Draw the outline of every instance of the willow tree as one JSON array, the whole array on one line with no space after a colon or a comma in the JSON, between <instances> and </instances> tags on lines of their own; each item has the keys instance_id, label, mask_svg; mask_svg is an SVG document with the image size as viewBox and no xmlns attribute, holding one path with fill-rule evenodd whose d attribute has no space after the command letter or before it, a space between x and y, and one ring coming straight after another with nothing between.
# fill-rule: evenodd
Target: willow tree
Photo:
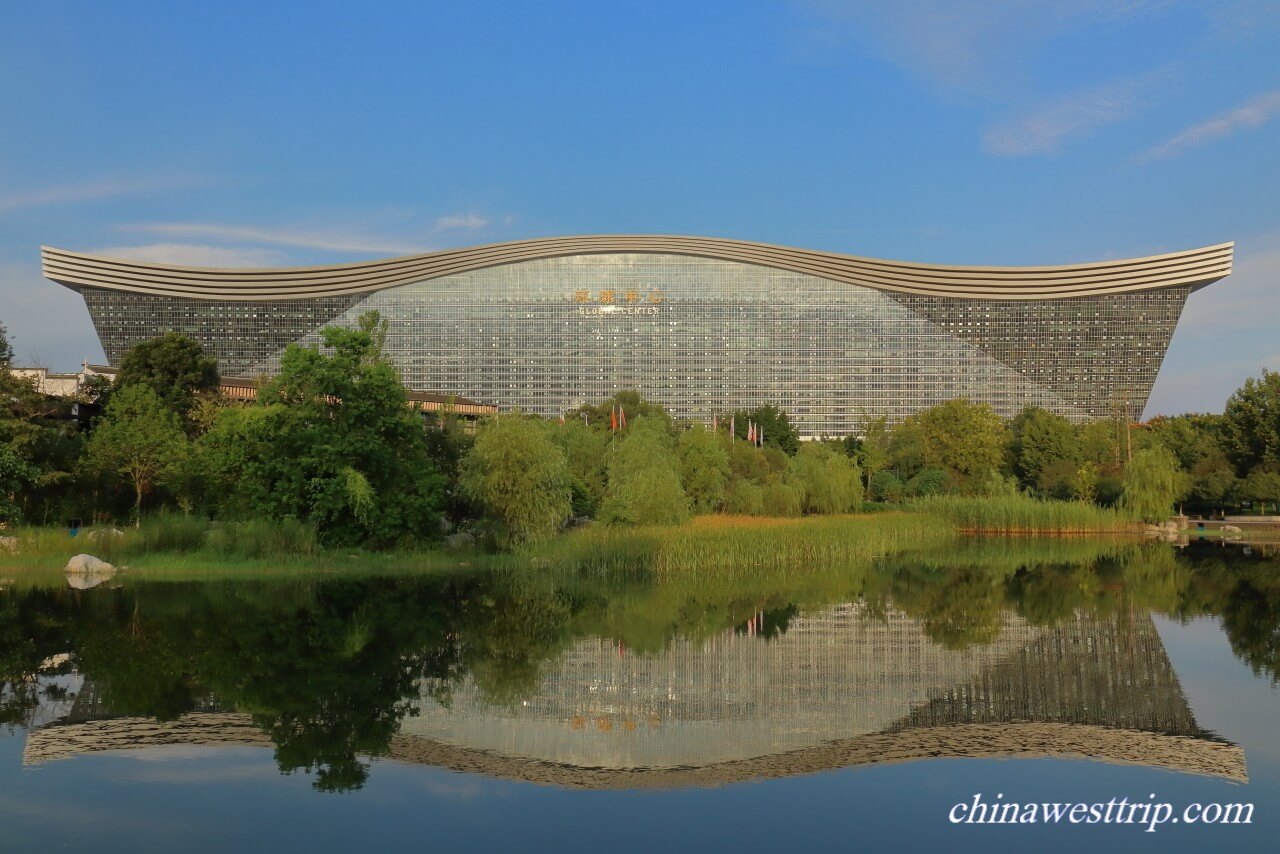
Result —
<instances>
[{"instance_id":1,"label":"willow tree","mask_svg":"<svg viewBox=\"0 0 1280 854\"><path fill-rule=\"evenodd\" d=\"M792 468L794 476L800 487L803 512L810 514L827 514L851 512L860 506L863 498L861 476L856 463L845 454L839 454L823 443L811 442L803 445L795 456Z\"/></svg>"},{"instance_id":2,"label":"willow tree","mask_svg":"<svg viewBox=\"0 0 1280 854\"><path fill-rule=\"evenodd\" d=\"M619 524L677 524L687 520L691 512L690 500L681 483L678 460L672 438L663 419L651 415L635 418L625 433L611 443L607 468L608 480L607 493L599 515L603 521Z\"/></svg>"},{"instance_id":3,"label":"willow tree","mask_svg":"<svg viewBox=\"0 0 1280 854\"><path fill-rule=\"evenodd\" d=\"M462 461L459 485L465 495L485 508L487 514L501 525L501 538L508 546L534 543L552 536L571 513L572 479L564 451L548 436L549 424L514 412L491 419L478 430L474 444Z\"/></svg>"},{"instance_id":4,"label":"willow tree","mask_svg":"<svg viewBox=\"0 0 1280 854\"><path fill-rule=\"evenodd\" d=\"M1148 522L1157 522L1169 516L1174 503L1185 489L1185 476L1179 468L1173 454L1160 444L1152 447L1136 451L1124 474L1121 506L1134 516Z\"/></svg>"},{"instance_id":5,"label":"willow tree","mask_svg":"<svg viewBox=\"0 0 1280 854\"><path fill-rule=\"evenodd\" d=\"M700 424L695 424L692 428L682 433L678 441L677 450L679 459L681 482L695 513L712 513L723 505L730 474L729 458L716 435Z\"/></svg>"}]
</instances>

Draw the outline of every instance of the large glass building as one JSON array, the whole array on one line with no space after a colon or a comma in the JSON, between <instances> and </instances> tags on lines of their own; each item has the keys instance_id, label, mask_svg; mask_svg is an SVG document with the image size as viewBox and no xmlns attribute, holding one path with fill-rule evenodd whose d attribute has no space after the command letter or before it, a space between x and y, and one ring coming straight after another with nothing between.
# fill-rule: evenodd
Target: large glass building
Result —
<instances>
[{"instance_id":1,"label":"large glass building","mask_svg":"<svg viewBox=\"0 0 1280 854\"><path fill-rule=\"evenodd\" d=\"M288 343L317 343L324 325L354 323L359 314L376 308L390 324L385 349L409 388L466 397L548 416L634 388L680 417L708 420L713 413L772 402L787 411L803 436L858 434L868 419L886 415L892 422L956 396L987 403L1006 417L1034 404L1076 421L1102 417L1140 417L1188 294L1231 273L1233 243L1151 257L1055 267L962 267L887 261L724 239L670 236L588 236L528 240L347 265L275 269L202 269L105 258L44 247L44 275L82 293L109 361L116 365L130 345L168 330L185 332L217 357L223 374L248 377L273 374Z\"/></svg>"}]
</instances>

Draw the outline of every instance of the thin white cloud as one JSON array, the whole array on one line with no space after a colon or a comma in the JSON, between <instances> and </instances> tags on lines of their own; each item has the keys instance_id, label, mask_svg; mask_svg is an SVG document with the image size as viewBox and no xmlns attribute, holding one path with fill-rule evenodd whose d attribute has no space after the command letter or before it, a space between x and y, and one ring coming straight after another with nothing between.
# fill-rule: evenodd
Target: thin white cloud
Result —
<instances>
[{"instance_id":1,"label":"thin white cloud","mask_svg":"<svg viewBox=\"0 0 1280 854\"><path fill-rule=\"evenodd\" d=\"M0 194L0 213L110 198L126 195L192 186L194 182L188 179L109 179L89 183L64 185Z\"/></svg>"},{"instance_id":2,"label":"thin white cloud","mask_svg":"<svg viewBox=\"0 0 1280 854\"><path fill-rule=\"evenodd\" d=\"M197 244L169 243L155 243L135 246L117 246L94 249L91 253L110 257L156 263L198 267L220 267L224 268L285 266L291 257L283 251L263 248L226 247Z\"/></svg>"},{"instance_id":3,"label":"thin white cloud","mask_svg":"<svg viewBox=\"0 0 1280 854\"><path fill-rule=\"evenodd\" d=\"M489 219L477 213L471 212L467 213L446 215L438 218L435 223L435 231L477 230L487 227L490 223Z\"/></svg>"},{"instance_id":4,"label":"thin white cloud","mask_svg":"<svg viewBox=\"0 0 1280 854\"><path fill-rule=\"evenodd\" d=\"M172 223L144 223L121 226L121 230L184 238L197 238L270 244L341 252L362 253L407 254L428 251L432 248L426 240L415 240L411 238L388 238L371 235L356 230L245 226L213 223L176 222Z\"/></svg>"},{"instance_id":5,"label":"thin white cloud","mask_svg":"<svg viewBox=\"0 0 1280 854\"><path fill-rule=\"evenodd\" d=\"M1029 61L1044 42L1086 28L1141 16L1168 6L1167 0L1059 0L1049 3L1026 0L951 0L942 4L933 0L797 0L811 14L813 41L827 46L840 37L865 42L886 60L940 92L1002 98L1025 85Z\"/></svg>"},{"instance_id":6,"label":"thin white cloud","mask_svg":"<svg viewBox=\"0 0 1280 854\"><path fill-rule=\"evenodd\" d=\"M1189 128L1163 144L1152 149L1144 155L1143 160L1155 160L1169 157L1243 130L1262 126L1280 114L1280 90L1275 90L1256 97L1245 104L1214 117L1202 123Z\"/></svg>"},{"instance_id":7,"label":"thin white cloud","mask_svg":"<svg viewBox=\"0 0 1280 854\"><path fill-rule=\"evenodd\" d=\"M1025 115L993 126L984 133L983 142L985 150L995 155L1016 157L1050 153L1060 150L1065 142L1084 137L1102 128L1139 112L1161 97L1176 79L1176 71L1172 68L1164 68L1146 74L1121 78L1091 89L1075 93Z\"/></svg>"}]
</instances>

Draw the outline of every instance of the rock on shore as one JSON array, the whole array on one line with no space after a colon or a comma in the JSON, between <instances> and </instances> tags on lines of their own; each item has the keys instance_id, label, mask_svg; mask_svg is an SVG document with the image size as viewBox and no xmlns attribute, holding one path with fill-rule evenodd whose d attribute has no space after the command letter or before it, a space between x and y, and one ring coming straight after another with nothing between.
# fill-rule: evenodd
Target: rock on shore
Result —
<instances>
[{"instance_id":1,"label":"rock on shore","mask_svg":"<svg viewBox=\"0 0 1280 854\"><path fill-rule=\"evenodd\" d=\"M90 589L108 581L116 575L118 571L113 565L91 555L85 554L78 554L70 559L65 569L66 578L69 586L75 589Z\"/></svg>"}]
</instances>

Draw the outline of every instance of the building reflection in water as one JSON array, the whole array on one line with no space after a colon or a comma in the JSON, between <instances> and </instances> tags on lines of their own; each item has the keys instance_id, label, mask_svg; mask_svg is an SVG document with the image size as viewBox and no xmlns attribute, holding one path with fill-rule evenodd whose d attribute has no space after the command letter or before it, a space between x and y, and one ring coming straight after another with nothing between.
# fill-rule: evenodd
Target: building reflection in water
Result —
<instances>
[{"instance_id":1,"label":"building reflection in water","mask_svg":"<svg viewBox=\"0 0 1280 854\"><path fill-rule=\"evenodd\" d=\"M1243 750L1199 728L1155 628L1146 612L1103 617L1080 613L1052 627L1036 627L1009 613L994 641L953 651L926 638L920 622L898 611L875 613L861 603L840 605L790 618L784 631L766 632L763 618L704 642L673 641L661 653L637 655L609 640L579 640L546 669L539 689L508 704L490 704L470 678L452 689L448 706L436 702L431 680L424 680L418 715L404 718L390 745L389 758L508 778L584 788L709 786L851 766L942 757L1081 757L1247 780ZM23 762L33 764L91 752L163 745L271 745L249 715L217 708L216 701L170 722L114 716L96 700L93 684L84 683L69 707L42 710L28 733Z\"/></svg>"}]
</instances>

